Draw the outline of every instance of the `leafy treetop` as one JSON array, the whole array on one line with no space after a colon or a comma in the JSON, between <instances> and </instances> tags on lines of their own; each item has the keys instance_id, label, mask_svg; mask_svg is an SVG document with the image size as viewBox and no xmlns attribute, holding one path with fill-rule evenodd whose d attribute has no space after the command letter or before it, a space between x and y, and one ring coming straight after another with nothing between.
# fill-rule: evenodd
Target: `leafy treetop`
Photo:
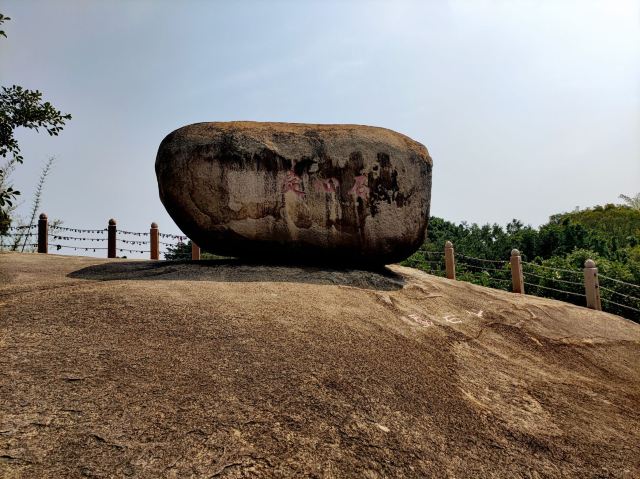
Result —
<instances>
[{"instance_id":1,"label":"leafy treetop","mask_svg":"<svg viewBox=\"0 0 640 479\"><path fill-rule=\"evenodd\" d=\"M14 85L10 87L2 87L0 94L0 156L5 157L9 154L20 164L23 160L18 143L14 136L15 128L22 127L38 130L43 127L50 136L57 136L65 124L66 120L72 119L70 114L62 114L59 110L55 109L51 103L42 101L42 93L37 90L24 89L19 86Z\"/></svg>"},{"instance_id":2,"label":"leafy treetop","mask_svg":"<svg viewBox=\"0 0 640 479\"><path fill-rule=\"evenodd\" d=\"M6 180L7 172L11 170L12 165L23 162L19 144L14 135L15 129L22 127L38 131L42 127L50 136L57 136L64 126L66 121L71 119L71 114L64 114L47 101L43 101L41 91L25 89L16 85L9 87L2 87L0 94L0 157L5 158L9 157L9 161L0 169L0 232L4 231L8 225L9 215L7 208L13 206L13 199L21 193L8 185ZM0 13L0 26L11 18ZM0 36L7 37L4 31L0 29Z\"/></svg>"}]
</instances>

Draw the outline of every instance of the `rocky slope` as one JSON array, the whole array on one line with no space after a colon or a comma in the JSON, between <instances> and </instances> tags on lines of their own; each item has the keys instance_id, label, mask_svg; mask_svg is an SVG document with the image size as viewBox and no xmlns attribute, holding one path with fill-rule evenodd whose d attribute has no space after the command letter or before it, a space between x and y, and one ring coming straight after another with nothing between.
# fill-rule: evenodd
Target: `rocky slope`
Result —
<instances>
[{"instance_id":1,"label":"rocky slope","mask_svg":"<svg viewBox=\"0 0 640 479\"><path fill-rule=\"evenodd\" d=\"M228 262L179 263L117 260L5 253L0 256L0 477L9 477L457 477L638 477L640 473L640 326L619 317L555 301L516 295L435 277L394 265L382 273L306 268L245 265Z\"/></svg>"}]
</instances>

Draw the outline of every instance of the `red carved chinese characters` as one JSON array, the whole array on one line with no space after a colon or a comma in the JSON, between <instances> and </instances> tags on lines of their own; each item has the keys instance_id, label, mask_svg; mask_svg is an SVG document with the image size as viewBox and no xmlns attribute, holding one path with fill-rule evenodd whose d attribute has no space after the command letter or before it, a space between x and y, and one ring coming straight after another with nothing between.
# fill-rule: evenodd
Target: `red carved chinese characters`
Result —
<instances>
[{"instance_id":1,"label":"red carved chinese characters","mask_svg":"<svg viewBox=\"0 0 640 479\"><path fill-rule=\"evenodd\" d=\"M367 176L363 175L355 177L355 183L353 187L349 191L349 193L354 194L360 198L367 199L369 194L369 189L367 185Z\"/></svg>"},{"instance_id":2,"label":"red carved chinese characters","mask_svg":"<svg viewBox=\"0 0 640 479\"><path fill-rule=\"evenodd\" d=\"M283 190L284 193L291 191L295 193L298 198L304 198L305 194L301 187L302 185L302 181L300 177L296 175L293 171L288 171L286 175Z\"/></svg>"}]
</instances>

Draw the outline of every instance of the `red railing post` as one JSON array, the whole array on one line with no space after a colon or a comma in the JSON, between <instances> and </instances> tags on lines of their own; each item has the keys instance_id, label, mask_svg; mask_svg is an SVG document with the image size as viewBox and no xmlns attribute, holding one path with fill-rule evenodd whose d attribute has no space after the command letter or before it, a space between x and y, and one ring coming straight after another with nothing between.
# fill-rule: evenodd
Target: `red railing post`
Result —
<instances>
[{"instance_id":1,"label":"red railing post","mask_svg":"<svg viewBox=\"0 0 640 479\"><path fill-rule=\"evenodd\" d=\"M117 233L116 220L112 218L108 221L108 258L116 258L116 235Z\"/></svg>"},{"instance_id":2,"label":"red railing post","mask_svg":"<svg viewBox=\"0 0 640 479\"><path fill-rule=\"evenodd\" d=\"M192 244L191 259L194 260L200 260L200 250L199 246L194 243L192 239Z\"/></svg>"},{"instance_id":3,"label":"red railing post","mask_svg":"<svg viewBox=\"0 0 640 479\"><path fill-rule=\"evenodd\" d=\"M39 217L38 224L38 253L48 253L48 218L45 213L41 213Z\"/></svg>"},{"instance_id":4,"label":"red railing post","mask_svg":"<svg viewBox=\"0 0 640 479\"><path fill-rule=\"evenodd\" d=\"M157 223L153 222L150 229L150 260L159 260L159 231Z\"/></svg>"}]
</instances>

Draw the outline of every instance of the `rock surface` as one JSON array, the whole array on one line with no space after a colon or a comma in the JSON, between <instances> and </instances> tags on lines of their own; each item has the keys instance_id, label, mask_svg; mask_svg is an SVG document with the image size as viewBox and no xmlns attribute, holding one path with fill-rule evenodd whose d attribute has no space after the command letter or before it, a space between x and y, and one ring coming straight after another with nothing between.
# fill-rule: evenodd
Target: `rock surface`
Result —
<instances>
[{"instance_id":1,"label":"rock surface","mask_svg":"<svg viewBox=\"0 0 640 479\"><path fill-rule=\"evenodd\" d=\"M176 224L201 247L217 254L240 257L253 256L283 260L344 261L381 264L399 261L414 252L423 242L429 215L432 161L425 147L405 136L383 128L353 125L321 125L278 123L232 122L192 124L174 131L161 142L156 161L156 170L161 200Z\"/></svg>"},{"instance_id":2,"label":"rock surface","mask_svg":"<svg viewBox=\"0 0 640 479\"><path fill-rule=\"evenodd\" d=\"M313 267L249 266L230 261L195 262L133 261L15 253L0 256L0 478L207 478L211 477L466 478L640 478L640 326L622 318L557 301L506 292L440 278L394 264L384 274Z\"/></svg>"}]
</instances>

